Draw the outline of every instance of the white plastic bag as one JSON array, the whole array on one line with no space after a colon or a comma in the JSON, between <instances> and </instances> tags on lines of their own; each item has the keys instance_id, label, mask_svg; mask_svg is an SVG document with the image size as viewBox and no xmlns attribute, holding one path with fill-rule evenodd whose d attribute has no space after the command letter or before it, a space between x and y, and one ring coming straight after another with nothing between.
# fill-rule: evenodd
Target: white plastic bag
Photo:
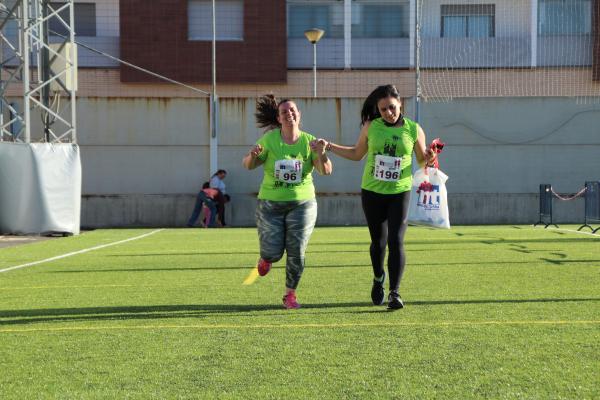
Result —
<instances>
[{"instance_id":1,"label":"white plastic bag","mask_svg":"<svg viewBox=\"0 0 600 400\"><path fill-rule=\"evenodd\" d=\"M408 222L417 225L421 225L439 228L449 229L450 225L447 198L447 193L445 183L449 177L437 168L422 168L414 173L408 215Z\"/></svg>"}]
</instances>

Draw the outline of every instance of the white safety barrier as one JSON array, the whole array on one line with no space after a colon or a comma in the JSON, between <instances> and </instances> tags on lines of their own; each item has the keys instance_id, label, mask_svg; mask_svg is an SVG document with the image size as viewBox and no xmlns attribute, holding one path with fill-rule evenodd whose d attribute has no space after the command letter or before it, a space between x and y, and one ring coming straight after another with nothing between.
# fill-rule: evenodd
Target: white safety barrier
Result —
<instances>
[{"instance_id":1,"label":"white safety barrier","mask_svg":"<svg viewBox=\"0 0 600 400\"><path fill-rule=\"evenodd\" d=\"M76 144L20 143L12 143L2 142L0 146L0 234L50 234L54 233L79 234L80 226L81 192L81 165L79 148Z\"/></svg>"}]
</instances>

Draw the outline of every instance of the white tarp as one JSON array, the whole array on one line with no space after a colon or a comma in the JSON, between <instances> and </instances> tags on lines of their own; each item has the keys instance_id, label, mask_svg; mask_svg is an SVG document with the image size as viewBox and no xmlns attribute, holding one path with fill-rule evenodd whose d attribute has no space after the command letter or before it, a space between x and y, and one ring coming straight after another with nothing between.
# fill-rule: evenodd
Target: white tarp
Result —
<instances>
[{"instance_id":1,"label":"white tarp","mask_svg":"<svg viewBox=\"0 0 600 400\"><path fill-rule=\"evenodd\" d=\"M1 142L0 147L0 234L44 234L57 233L80 234L81 185L81 167L79 147L75 144L19 143Z\"/></svg>"}]
</instances>

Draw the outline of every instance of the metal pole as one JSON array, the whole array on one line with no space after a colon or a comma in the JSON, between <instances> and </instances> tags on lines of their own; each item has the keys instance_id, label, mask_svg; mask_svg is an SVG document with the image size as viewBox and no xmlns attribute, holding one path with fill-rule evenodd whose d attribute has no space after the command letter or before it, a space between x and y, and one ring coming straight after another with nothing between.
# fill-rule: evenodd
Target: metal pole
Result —
<instances>
[{"instance_id":1,"label":"metal pole","mask_svg":"<svg viewBox=\"0 0 600 400\"><path fill-rule=\"evenodd\" d=\"M41 9L41 18L45 19L41 26L41 35L42 39L41 54L41 64L40 68L41 72L41 79L44 83L50 79L49 50L46 46L49 46L49 36L48 21L46 18L49 12L48 4L48 0L42 0ZM46 111L42 111L43 119L44 136L46 143L50 143L50 114ZM44 106L49 108L50 104L50 85L45 85L42 89L42 97L41 101Z\"/></svg>"},{"instance_id":2,"label":"metal pole","mask_svg":"<svg viewBox=\"0 0 600 400\"><path fill-rule=\"evenodd\" d=\"M344 69L349 70L351 69L351 60L352 38L351 30L352 28L352 5L351 0L344 0Z\"/></svg>"},{"instance_id":3,"label":"metal pole","mask_svg":"<svg viewBox=\"0 0 600 400\"><path fill-rule=\"evenodd\" d=\"M216 97L216 9L215 0L212 0L212 100L215 101ZM212 137L216 137L216 132L214 124L213 126Z\"/></svg>"},{"instance_id":4,"label":"metal pole","mask_svg":"<svg viewBox=\"0 0 600 400\"><path fill-rule=\"evenodd\" d=\"M31 139L30 120L30 92L29 94L30 86L30 38L29 15L28 10L29 4L28 0L19 0L21 3L21 22L22 26L21 35L22 39L23 77L24 108L23 110L24 114L25 132L25 143L30 143Z\"/></svg>"},{"instance_id":5,"label":"metal pole","mask_svg":"<svg viewBox=\"0 0 600 400\"><path fill-rule=\"evenodd\" d=\"M74 12L75 5L73 0L72 0L69 8L70 20L70 26L69 39L71 46L71 52L70 56L71 66L70 70L72 86L72 90L70 91L71 101L71 114L72 134L71 133L72 143L77 143L77 135L76 92L76 86L78 62L78 55L75 40L75 10Z\"/></svg>"},{"instance_id":6,"label":"metal pole","mask_svg":"<svg viewBox=\"0 0 600 400\"><path fill-rule=\"evenodd\" d=\"M419 0L415 0L415 79L415 87L416 91L415 96L415 120L418 124L420 121L420 98L421 94L420 77L420 25L420 21Z\"/></svg>"},{"instance_id":7,"label":"metal pole","mask_svg":"<svg viewBox=\"0 0 600 400\"><path fill-rule=\"evenodd\" d=\"M2 79L2 70L4 66L4 41L0 45L0 90L4 95L4 83ZM0 98L0 126L4 126L4 109L2 100ZM0 128L0 142L2 142L4 137L4 128ZM6 20L10 17L9 13L6 14ZM3 25L4 25L5 21L0 21L0 25ZM2 32L3 26L0 29L0 35Z\"/></svg>"},{"instance_id":8,"label":"metal pole","mask_svg":"<svg viewBox=\"0 0 600 400\"><path fill-rule=\"evenodd\" d=\"M531 0L531 5L530 3L531 11L530 11L532 18L530 31L531 45L531 67L537 67L537 61L538 35L537 31L538 27L538 0Z\"/></svg>"},{"instance_id":9,"label":"metal pole","mask_svg":"<svg viewBox=\"0 0 600 400\"><path fill-rule=\"evenodd\" d=\"M2 45L0 45L0 89L3 93L3 88L4 84L2 78L3 58L3 54L4 50ZM0 126L4 126L4 104L1 98L0 100ZM4 137L4 128L0 128L0 142L2 142Z\"/></svg>"},{"instance_id":10,"label":"metal pole","mask_svg":"<svg viewBox=\"0 0 600 400\"><path fill-rule=\"evenodd\" d=\"M210 122L211 128L210 151L210 166L211 174L218 169L218 149L217 126L217 108L216 77L216 7L215 0L212 0L212 87L210 103Z\"/></svg>"},{"instance_id":11,"label":"metal pole","mask_svg":"<svg viewBox=\"0 0 600 400\"><path fill-rule=\"evenodd\" d=\"M3 126L4 124L4 115L3 117L4 109L3 103L4 102L0 101L0 126ZM0 142L4 141L3 140L4 134L4 128L0 128ZM0 80L0 88L3 84L3 83L1 79ZM0 52L4 51L3 50L1 46L0 47Z\"/></svg>"},{"instance_id":12,"label":"metal pole","mask_svg":"<svg viewBox=\"0 0 600 400\"><path fill-rule=\"evenodd\" d=\"M317 98L317 56L316 43L317 42L313 43L313 97Z\"/></svg>"}]
</instances>

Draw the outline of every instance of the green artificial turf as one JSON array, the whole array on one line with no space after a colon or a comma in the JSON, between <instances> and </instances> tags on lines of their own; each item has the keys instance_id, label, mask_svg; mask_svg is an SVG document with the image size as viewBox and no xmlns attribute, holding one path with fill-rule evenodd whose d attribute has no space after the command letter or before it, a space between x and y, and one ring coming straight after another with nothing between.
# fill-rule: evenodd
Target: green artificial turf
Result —
<instances>
[{"instance_id":1,"label":"green artificial turf","mask_svg":"<svg viewBox=\"0 0 600 400\"><path fill-rule=\"evenodd\" d=\"M0 273L0 399L181 399L185 398L258 399L457 399L480 398L509 399L600 399L600 237L559 230L547 230L526 226L469 226L443 230L409 227L406 238L407 266L400 291L407 307L395 312L370 304L371 273L367 227L316 228L306 254L307 265L298 292L301 310L284 310L281 304L285 277L284 260L275 264L271 272L250 285L242 285L258 258L256 229L166 229L142 238L19 269ZM143 235L153 230L97 230L77 236L0 249L0 270Z\"/></svg>"}]
</instances>

